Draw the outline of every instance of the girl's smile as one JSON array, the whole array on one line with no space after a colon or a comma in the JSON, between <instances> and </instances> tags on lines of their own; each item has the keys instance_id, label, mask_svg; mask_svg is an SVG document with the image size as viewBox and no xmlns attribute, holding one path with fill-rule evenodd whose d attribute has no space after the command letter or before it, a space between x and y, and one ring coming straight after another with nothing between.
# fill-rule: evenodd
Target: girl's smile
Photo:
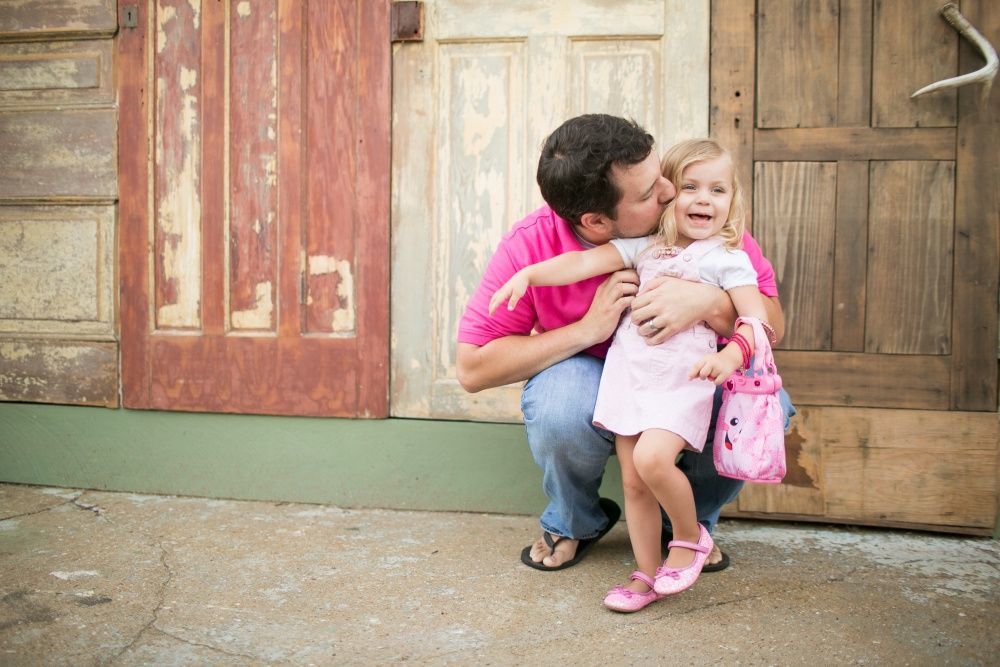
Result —
<instances>
[{"instance_id":1,"label":"girl's smile","mask_svg":"<svg viewBox=\"0 0 1000 667\"><path fill-rule=\"evenodd\" d=\"M733 196L733 170L731 160L724 156L691 164L684 170L675 201L674 211L679 241L683 243L708 238L719 233L728 219Z\"/></svg>"}]
</instances>

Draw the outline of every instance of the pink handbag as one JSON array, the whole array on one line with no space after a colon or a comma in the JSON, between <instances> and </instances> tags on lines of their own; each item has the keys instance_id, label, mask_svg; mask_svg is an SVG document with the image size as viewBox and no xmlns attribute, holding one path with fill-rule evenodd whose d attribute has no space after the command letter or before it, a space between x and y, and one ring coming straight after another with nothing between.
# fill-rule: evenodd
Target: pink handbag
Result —
<instances>
[{"instance_id":1,"label":"pink handbag","mask_svg":"<svg viewBox=\"0 0 1000 667\"><path fill-rule=\"evenodd\" d=\"M755 347L751 368L744 373L734 373L723 385L722 404L715 427L713 454L716 471L723 476L758 483L780 483L786 471L784 440L784 418L778 394L783 382L777 372L769 342L760 321L755 318L738 318L737 325L748 324L753 327Z\"/></svg>"}]
</instances>

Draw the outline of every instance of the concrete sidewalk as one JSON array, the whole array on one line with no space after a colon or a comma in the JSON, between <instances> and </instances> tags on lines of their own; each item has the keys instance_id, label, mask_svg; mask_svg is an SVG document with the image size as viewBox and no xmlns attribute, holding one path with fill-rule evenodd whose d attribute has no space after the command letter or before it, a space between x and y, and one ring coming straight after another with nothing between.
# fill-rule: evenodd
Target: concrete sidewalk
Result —
<instances>
[{"instance_id":1,"label":"concrete sidewalk","mask_svg":"<svg viewBox=\"0 0 1000 667\"><path fill-rule=\"evenodd\" d=\"M887 665L996 664L1000 661L1000 547L992 540L889 531L741 521L722 522L716 537L734 562L725 572L704 575L693 589L632 615L616 615L600 606L605 589L623 581L632 567L625 526L622 522L578 566L560 573L537 573L518 562L519 551L539 533L534 517L341 509L325 506L226 501L0 485L0 665L272 664L577 664Z\"/></svg>"}]
</instances>

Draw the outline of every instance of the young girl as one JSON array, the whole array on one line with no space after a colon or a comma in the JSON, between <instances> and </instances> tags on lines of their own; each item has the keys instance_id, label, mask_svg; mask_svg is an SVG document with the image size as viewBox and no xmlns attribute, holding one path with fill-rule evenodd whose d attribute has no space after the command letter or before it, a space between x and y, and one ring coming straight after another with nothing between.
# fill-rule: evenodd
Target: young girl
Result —
<instances>
[{"instance_id":1,"label":"young girl","mask_svg":"<svg viewBox=\"0 0 1000 667\"><path fill-rule=\"evenodd\" d=\"M619 326L606 359L594 413L594 424L616 434L616 449L622 470L627 525L638 568L628 584L610 589L603 603L615 611L634 612L657 600L690 587L698 577L714 543L706 529L697 522L692 488L674 462L683 449L701 452L707 436L715 388L739 368L748 366L753 349L752 327L743 324L728 345L716 352L716 334L702 322L656 346L649 346L626 314ZM656 236L618 240L584 251L567 253L520 270L491 297L490 313L504 300L512 310L529 286L563 285L626 268L636 268L641 283L661 275L711 283L727 290L740 316L765 320L764 302L757 288L757 275L745 253L738 249L744 228L744 202L730 154L712 139L681 141L667 152L662 161L662 173L677 186L677 196L664 212ZM660 567L661 505L669 516L676 540L670 542L668 557Z\"/></svg>"}]
</instances>

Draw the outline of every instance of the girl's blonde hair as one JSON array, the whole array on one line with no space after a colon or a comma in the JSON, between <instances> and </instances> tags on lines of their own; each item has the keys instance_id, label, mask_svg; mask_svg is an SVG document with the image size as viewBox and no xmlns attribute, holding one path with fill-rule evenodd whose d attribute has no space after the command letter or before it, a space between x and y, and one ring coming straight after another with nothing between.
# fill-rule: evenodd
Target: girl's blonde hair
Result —
<instances>
[{"instance_id":1,"label":"girl's blonde hair","mask_svg":"<svg viewBox=\"0 0 1000 667\"><path fill-rule=\"evenodd\" d=\"M679 142L668 149L661 160L661 173L680 190L684 170L692 164L724 157L733 163L733 159L730 152L713 139L705 138L697 138ZM719 234L727 248L739 248L745 228L746 206L742 187L733 164L732 175L733 195L728 217ZM672 201L662 214L655 242L667 245L675 245L678 236L674 214L675 205Z\"/></svg>"}]
</instances>

